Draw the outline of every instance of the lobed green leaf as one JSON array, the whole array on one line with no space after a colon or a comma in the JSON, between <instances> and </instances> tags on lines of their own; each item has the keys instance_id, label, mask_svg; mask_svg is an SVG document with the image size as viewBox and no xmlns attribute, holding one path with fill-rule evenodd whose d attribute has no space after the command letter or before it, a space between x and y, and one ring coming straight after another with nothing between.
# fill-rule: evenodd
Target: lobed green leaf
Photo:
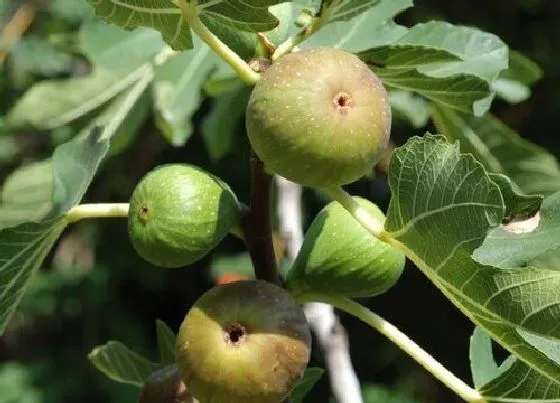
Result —
<instances>
[{"instance_id":1,"label":"lobed green leaf","mask_svg":"<svg viewBox=\"0 0 560 403\"><path fill-rule=\"evenodd\" d=\"M560 271L541 270L530 267L502 268L481 264L470 256L483 241L489 230L500 224L506 210L499 186L491 180L482 167L472 156L459 154L458 144L452 145L435 136L428 136L423 139L414 138L396 151L391 162L389 182L393 193L387 217L386 228L393 243L400 245L428 278L466 315L485 330L504 347L549 379L560 379L560 363L541 351L541 346L533 345L522 336L522 332L531 332L550 338L560 338L560 302L557 291L560 286Z\"/></svg>"}]
</instances>

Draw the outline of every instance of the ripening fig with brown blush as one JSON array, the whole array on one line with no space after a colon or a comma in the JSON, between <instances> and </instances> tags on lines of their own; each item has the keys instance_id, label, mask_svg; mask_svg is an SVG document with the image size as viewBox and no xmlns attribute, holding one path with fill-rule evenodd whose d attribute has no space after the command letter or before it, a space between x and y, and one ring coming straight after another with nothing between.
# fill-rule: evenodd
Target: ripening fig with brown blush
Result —
<instances>
[{"instance_id":1,"label":"ripening fig with brown blush","mask_svg":"<svg viewBox=\"0 0 560 403\"><path fill-rule=\"evenodd\" d=\"M186 316L177 335L176 363L187 389L200 403L279 403L286 397L302 376L310 358L311 334L302 309L289 293L284 289L261 280L251 280L232 283L215 287L207 292L195 303Z\"/></svg>"},{"instance_id":2,"label":"ripening fig with brown blush","mask_svg":"<svg viewBox=\"0 0 560 403\"><path fill-rule=\"evenodd\" d=\"M313 48L289 54L281 58L265 72L253 90L247 107L246 126L251 145L268 170L305 186L322 187L342 185L355 181L371 170L388 143L391 125L391 111L387 93L378 77L356 56L340 49L324 48Z\"/></svg>"}]
</instances>

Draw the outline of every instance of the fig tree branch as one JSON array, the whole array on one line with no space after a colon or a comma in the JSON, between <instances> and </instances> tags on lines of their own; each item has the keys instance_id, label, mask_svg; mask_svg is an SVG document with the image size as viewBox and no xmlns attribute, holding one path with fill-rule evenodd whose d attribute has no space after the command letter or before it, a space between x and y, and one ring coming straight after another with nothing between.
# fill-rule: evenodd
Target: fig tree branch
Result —
<instances>
[{"instance_id":1,"label":"fig tree branch","mask_svg":"<svg viewBox=\"0 0 560 403\"><path fill-rule=\"evenodd\" d=\"M335 313L331 305L318 302L304 303L304 311L309 324L315 334L323 352L332 392L338 403L362 403L362 398L360 384L351 362L348 340L346 332ZM286 242L286 252L289 259L293 262L298 254L304 239L301 206L302 187L280 176L275 176L278 192L278 211L280 232L282 237Z\"/></svg>"},{"instance_id":2,"label":"fig tree branch","mask_svg":"<svg viewBox=\"0 0 560 403\"><path fill-rule=\"evenodd\" d=\"M277 264L273 244L270 214L271 199L270 195L272 180L272 176L265 172L263 162L251 151L250 164L251 182L250 205L249 212L243 217L242 222L246 242L255 272L256 278L264 280L280 285L281 283L277 268Z\"/></svg>"},{"instance_id":3,"label":"fig tree branch","mask_svg":"<svg viewBox=\"0 0 560 403\"><path fill-rule=\"evenodd\" d=\"M17 10L10 21L4 26L0 39L0 66L2 65L12 46L16 44L21 37L31 25L35 18L37 11L37 7L30 2L24 2Z\"/></svg>"}]
</instances>

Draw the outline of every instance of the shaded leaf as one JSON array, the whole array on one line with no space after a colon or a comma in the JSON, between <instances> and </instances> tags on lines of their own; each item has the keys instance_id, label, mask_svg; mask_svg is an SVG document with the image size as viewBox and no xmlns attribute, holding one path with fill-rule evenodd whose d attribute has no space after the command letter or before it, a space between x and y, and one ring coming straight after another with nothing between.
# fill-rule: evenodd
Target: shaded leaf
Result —
<instances>
[{"instance_id":1,"label":"shaded leaf","mask_svg":"<svg viewBox=\"0 0 560 403\"><path fill-rule=\"evenodd\" d=\"M45 76L52 76L63 73L68 72L71 68L73 57L69 54L59 49L46 39L33 35L28 35L25 39L18 42L11 50L11 58L15 69L22 70Z\"/></svg>"},{"instance_id":2,"label":"shaded leaf","mask_svg":"<svg viewBox=\"0 0 560 403\"><path fill-rule=\"evenodd\" d=\"M419 403L418 401L411 398L407 396L399 391L389 387L385 385L380 385L369 383L365 383L362 387L362 391L363 399L364 403Z\"/></svg>"},{"instance_id":3,"label":"shaded leaf","mask_svg":"<svg viewBox=\"0 0 560 403\"><path fill-rule=\"evenodd\" d=\"M146 379L155 371L161 368L161 365L153 362L129 349L127 346L117 341L110 341L106 344L95 348L88 354L88 358L97 369L105 374L109 378L118 382L130 384L139 387L141 387Z\"/></svg>"},{"instance_id":4,"label":"shaded leaf","mask_svg":"<svg viewBox=\"0 0 560 403\"><path fill-rule=\"evenodd\" d=\"M157 123L167 140L174 146L183 146L192 133L191 120L192 116L199 106L202 99L200 89L202 84L217 64L217 56L209 47L198 40L195 40L195 47L192 51L179 53L163 64L156 67L153 86L155 106L157 114Z\"/></svg>"},{"instance_id":5,"label":"shaded leaf","mask_svg":"<svg viewBox=\"0 0 560 403\"><path fill-rule=\"evenodd\" d=\"M80 47L86 54L92 63L98 68L103 68L109 70L126 70L136 68L153 59L155 55L163 49L165 45L160 36L157 32L151 29L139 28L131 32L117 26L108 24L100 20L95 19L82 25L79 33Z\"/></svg>"},{"instance_id":6,"label":"shaded leaf","mask_svg":"<svg viewBox=\"0 0 560 403\"><path fill-rule=\"evenodd\" d=\"M473 113L476 102L485 99L490 93L489 85L484 80L472 75L458 75L453 77L441 78L437 78L429 77L420 73L413 68L407 69L374 68L374 71L385 84L392 88L410 91L414 92L437 103L469 113Z\"/></svg>"},{"instance_id":7,"label":"shaded leaf","mask_svg":"<svg viewBox=\"0 0 560 403\"><path fill-rule=\"evenodd\" d=\"M13 129L31 126L39 129L48 130L65 124L83 116L101 106L140 78L145 72L145 68L140 68L132 72L123 72L98 69L91 76L64 80L52 80L39 82L24 94L6 116L5 124ZM50 102L45 102L46 98Z\"/></svg>"},{"instance_id":8,"label":"shaded leaf","mask_svg":"<svg viewBox=\"0 0 560 403\"><path fill-rule=\"evenodd\" d=\"M500 77L505 78L522 83L523 84L529 86L534 84L542 78L543 72L541 68L533 61L521 53L510 49L509 52L509 64L508 69L503 71L500 75Z\"/></svg>"},{"instance_id":9,"label":"shaded leaf","mask_svg":"<svg viewBox=\"0 0 560 403\"><path fill-rule=\"evenodd\" d=\"M51 0L49 3L48 11L52 14L62 19L72 22L79 22L93 15L93 10L86 0Z\"/></svg>"},{"instance_id":10,"label":"shaded leaf","mask_svg":"<svg viewBox=\"0 0 560 403\"><path fill-rule=\"evenodd\" d=\"M291 396L294 403L302 403L305 397L313 388L315 384L319 381L323 374L324 370L320 368L307 368L305 371L303 376L298 382L292 391Z\"/></svg>"},{"instance_id":11,"label":"shaded leaf","mask_svg":"<svg viewBox=\"0 0 560 403\"><path fill-rule=\"evenodd\" d=\"M428 103L425 99L414 94L408 91L397 90L389 92L390 101L394 117L400 117L409 121L414 128L420 128L426 126L430 117L430 112Z\"/></svg>"},{"instance_id":12,"label":"shaded leaf","mask_svg":"<svg viewBox=\"0 0 560 403\"><path fill-rule=\"evenodd\" d=\"M152 30L139 30L128 32L116 27L107 27L103 22L93 22L84 25L80 35L81 46L96 66L90 76L60 80L51 80L38 83L25 93L7 115L5 123L11 128L19 128L29 126L46 130L56 128L81 117L97 109L133 84L151 74L152 69L151 62L156 53L162 49L163 43ZM46 98L50 102L43 102Z\"/></svg>"},{"instance_id":13,"label":"shaded leaf","mask_svg":"<svg viewBox=\"0 0 560 403\"><path fill-rule=\"evenodd\" d=\"M248 99L251 91L244 87L238 90L227 92L214 99L211 110L205 117L202 123L201 132L207 151L211 159L215 161L219 160L231 151L234 137L238 132L238 123L244 114Z\"/></svg>"},{"instance_id":14,"label":"shaded leaf","mask_svg":"<svg viewBox=\"0 0 560 403\"><path fill-rule=\"evenodd\" d=\"M27 164L12 172L6 179L2 187L0 196L0 229L17 225L26 222L36 222L41 220L51 211L52 207L53 180L51 164L49 160Z\"/></svg>"},{"instance_id":15,"label":"shaded leaf","mask_svg":"<svg viewBox=\"0 0 560 403\"><path fill-rule=\"evenodd\" d=\"M488 171L506 175L524 192L528 194L534 193L549 194L560 189L560 166L555 158L546 150L525 140L495 117L488 115L478 118L460 113L439 105L434 105L432 109L434 122L439 132L451 140L459 140L462 152L471 153L483 164Z\"/></svg>"},{"instance_id":16,"label":"shaded leaf","mask_svg":"<svg viewBox=\"0 0 560 403\"><path fill-rule=\"evenodd\" d=\"M4 332L8 322L14 313L26 289L29 279L33 276L52 247L68 223L64 218L53 218L36 223L24 223L12 228L7 228L0 231L0 335Z\"/></svg>"},{"instance_id":17,"label":"shaded leaf","mask_svg":"<svg viewBox=\"0 0 560 403\"><path fill-rule=\"evenodd\" d=\"M169 365L175 363L175 353L176 337L173 331L161 320L156 321L157 342L160 361L161 365Z\"/></svg>"}]
</instances>

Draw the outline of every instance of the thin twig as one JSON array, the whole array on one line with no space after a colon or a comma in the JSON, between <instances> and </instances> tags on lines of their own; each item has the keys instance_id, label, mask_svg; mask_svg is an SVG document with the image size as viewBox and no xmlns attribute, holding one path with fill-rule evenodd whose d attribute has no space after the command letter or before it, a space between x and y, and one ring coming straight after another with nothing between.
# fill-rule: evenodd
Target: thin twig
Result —
<instances>
[{"instance_id":1,"label":"thin twig","mask_svg":"<svg viewBox=\"0 0 560 403\"><path fill-rule=\"evenodd\" d=\"M359 381L352 365L346 331L335 314L332 306L327 304L314 302L304 304L304 310L309 324L316 336L324 355L332 392L337 402L342 403L362 403L362 396ZM278 208L280 231L282 236L286 242L286 254L290 260L294 261L304 240L301 212L301 205L302 187L284 178L275 176L278 189Z\"/></svg>"},{"instance_id":2,"label":"thin twig","mask_svg":"<svg viewBox=\"0 0 560 403\"><path fill-rule=\"evenodd\" d=\"M272 180L272 176L265 172L263 162L252 152L250 157L251 181L250 209L247 215L243 219L243 226L245 238L254 269L256 278L261 279L277 284L281 284L280 278L278 273L276 259L274 251L270 218L270 193Z\"/></svg>"},{"instance_id":3,"label":"thin twig","mask_svg":"<svg viewBox=\"0 0 560 403\"><path fill-rule=\"evenodd\" d=\"M35 18L37 10L33 4L25 2L21 5L14 14L10 21L5 25L0 38L0 66L2 65L9 52L13 45L15 45L31 25Z\"/></svg>"}]
</instances>

